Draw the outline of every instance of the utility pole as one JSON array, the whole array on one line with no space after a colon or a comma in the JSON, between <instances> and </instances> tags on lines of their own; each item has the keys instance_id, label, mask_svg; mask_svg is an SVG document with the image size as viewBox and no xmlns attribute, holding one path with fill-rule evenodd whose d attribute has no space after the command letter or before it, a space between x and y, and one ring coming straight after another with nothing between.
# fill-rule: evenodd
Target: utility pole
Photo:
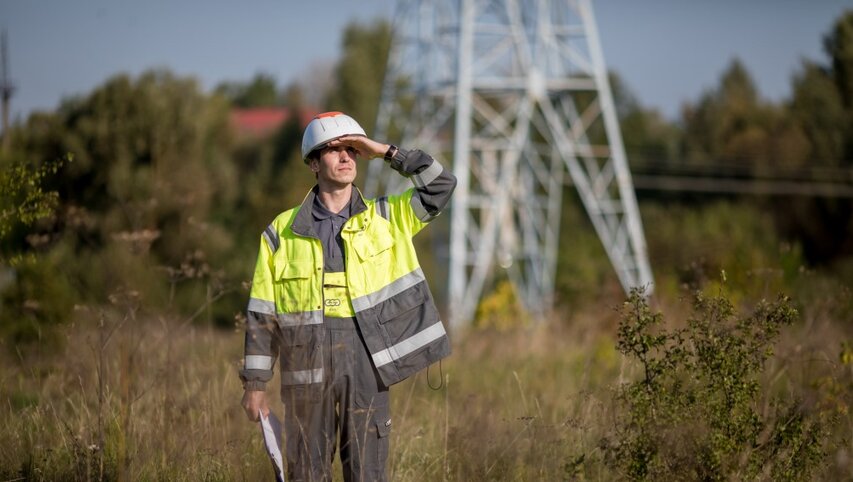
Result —
<instances>
[{"instance_id":1,"label":"utility pole","mask_svg":"<svg viewBox=\"0 0 853 482\"><path fill-rule=\"evenodd\" d=\"M0 71L0 96L2 96L2 148L3 152L8 152L10 140L9 129L10 125L9 118L10 100L15 88L9 77L9 72L7 42L7 35L5 29L0 36L0 67L3 71Z\"/></svg>"},{"instance_id":2,"label":"utility pole","mask_svg":"<svg viewBox=\"0 0 853 482\"><path fill-rule=\"evenodd\" d=\"M405 146L423 147L445 165L452 165L458 182L451 209L451 229L448 295L451 328L461 328L471 321L481 296L498 270L503 270L528 312L541 317L552 307L558 249L573 249L559 244L559 236L564 174L569 175L625 290L637 287L653 288L642 226L590 0L398 0L394 22L394 37L377 120L377 137L400 139ZM399 177L389 177L381 159L371 163L365 189L370 194L403 191Z\"/></svg>"}]
</instances>

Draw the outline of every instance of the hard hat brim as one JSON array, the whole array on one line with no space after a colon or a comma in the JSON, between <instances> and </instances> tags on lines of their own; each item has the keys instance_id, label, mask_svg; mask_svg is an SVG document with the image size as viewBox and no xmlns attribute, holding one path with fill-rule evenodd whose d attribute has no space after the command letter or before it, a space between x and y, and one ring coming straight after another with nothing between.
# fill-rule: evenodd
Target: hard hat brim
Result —
<instances>
[{"instance_id":1,"label":"hard hat brim","mask_svg":"<svg viewBox=\"0 0 853 482\"><path fill-rule=\"evenodd\" d=\"M327 140L316 145L309 150L307 154L304 158L304 163L308 164L312 155L315 151L319 151L327 147L330 143L343 137L351 136L364 137L368 137L364 134L353 133L355 134L344 134L331 139Z\"/></svg>"}]
</instances>

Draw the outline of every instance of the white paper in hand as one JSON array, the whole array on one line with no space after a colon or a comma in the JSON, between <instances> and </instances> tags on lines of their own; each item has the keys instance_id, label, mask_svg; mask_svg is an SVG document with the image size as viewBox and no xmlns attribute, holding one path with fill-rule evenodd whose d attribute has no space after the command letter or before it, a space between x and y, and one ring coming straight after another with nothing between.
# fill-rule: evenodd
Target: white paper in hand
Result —
<instances>
[{"instance_id":1,"label":"white paper in hand","mask_svg":"<svg viewBox=\"0 0 853 482\"><path fill-rule=\"evenodd\" d=\"M259 411L260 419L260 425L263 435L265 446L273 464L277 482L284 482L283 467L283 460L281 452L281 423L271 410L268 417L264 417L263 413Z\"/></svg>"}]
</instances>

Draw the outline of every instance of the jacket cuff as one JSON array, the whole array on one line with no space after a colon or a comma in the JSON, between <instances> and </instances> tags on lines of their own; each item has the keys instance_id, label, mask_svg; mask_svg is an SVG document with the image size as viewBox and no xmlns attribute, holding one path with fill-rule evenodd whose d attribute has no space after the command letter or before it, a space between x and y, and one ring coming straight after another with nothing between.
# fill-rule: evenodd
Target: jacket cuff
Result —
<instances>
[{"instance_id":1,"label":"jacket cuff","mask_svg":"<svg viewBox=\"0 0 853 482\"><path fill-rule=\"evenodd\" d=\"M243 381L243 387L245 391L265 391L266 387L266 382L256 380Z\"/></svg>"},{"instance_id":2,"label":"jacket cuff","mask_svg":"<svg viewBox=\"0 0 853 482\"><path fill-rule=\"evenodd\" d=\"M408 155L409 151L398 147L396 151L390 160L391 161L387 161L391 168L399 172L405 172L403 165Z\"/></svg>"}]
</instances>

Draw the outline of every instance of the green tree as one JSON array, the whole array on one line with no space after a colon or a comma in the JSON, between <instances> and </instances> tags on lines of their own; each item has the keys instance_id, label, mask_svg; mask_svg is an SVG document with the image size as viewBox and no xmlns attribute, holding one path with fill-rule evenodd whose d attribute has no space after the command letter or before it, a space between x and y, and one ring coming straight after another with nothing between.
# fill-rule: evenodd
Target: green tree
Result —
<instances>
[{"instance_id":1,"label":"green tree","mask_svg":"<svg viewBox=\"0 0 853 482\"><path fill-rule=\"evenodd\" d=\"M832 30L824 39L824 50L831 60L832 73L838 94L842 100L846 118L840 126L845 129L844 156L848 166L853 164L853 10L849 10L837 20Z\"/></svg>"},{"instance_id":2,"label":"green tree","mask_svg":"<svg viewBox=\"0 0 853 482\"><path fill-rule=\"evenodd\" d=\"M812 62L805 62L793 79L793 97L789 106L789 111L808 139L809 147L807 157L812 163L822 166L837 166L843 157L845 137L846 133L845 126L846 117L841 96L834 83L832 71Z\"/></svg>"},{"instance_id":3,"label":"green tree","mask_svg":"<svg viewBox=\"0 0 853 482\"><path fill-rule=\"evenodd\" d=\"M721 170L728 166L732 174L766 170L776 162L771 154L775 151L774 142L779 136L781 111L762 101L747 68L736 58L721 76L718 88L705 93L696 104L687 105L682 113L685 128L684 155L686 161L714 162Z\"/></svg>"},{"instance_id":4,"label":"green tree","mask_svg":"<svg viewBox=\"0 0 853 482\"><path fill-rule=\"evenodd\" d=\"M232 272L226 255L233 246L233 226L226 227L216 221L226 218L242 186L235 184L226 102L221 97L204 95L196 81L159 70L146 72L135 79L123 74L115 76L89 94L65 101L55 113L34 114L13 136L13 150L25 159L48 160L70 151L76 160L62 168L56 177L46 181L46 188L58 192L60 208L50 221L39 223L37 236L20 240L12 249L23 252L36 248L31 239L39 240L39 249L47 254L38 261L39 265L19 272L18 287L37 286L42 279L63 281L55 292L64 292L80 301L102 302L114 289L124 288L145 293L150 305L172 304L179 309L195 309L211 296L199 282L183 293L184 279L200 279L210 283L216 271L211 265L226 269L219 279ZM47 307L60 297L43 298L44 291L20 289L9 303L24 306L30 293L37 295L29 305ZM223 319L230 321L232 311L230 307ZM177 290L169 290L169 280ZM64 276L55 276L59 269Z\"/></svg>"},{"instance_id":5,"label":"green tree","mask_svg":"<svg viewBox=\"0 0 853 482\"><path fill-rule=\"evenodd\" d=\"M853 10L849 10L836 21L833 30L824 38L824 50L832 60L832 70L837 89L844 102L845 108L849 111L853 110Z\"/></svg>"},{"instance_id":6,"label":"green tree","mask_svg":"<svg viewBox=\"0 0 853 482\"><path fill-rule=\"evenodd\" d=\"M114 77L87 96L65 102L56 114L32 116L18 139L18 148L38 159L54 158L60 152L72 152L76 161L61 171L62 179L55 186L65 206L85 211L95 217L97 223L94 241L102 246L117 233L145 230L160 231L163 241L154 248L168 259L180 259L190 246L212 245L208 237L189 228L190 219L206 220L214 203L226 203L234 194L227 157L222 156L230 146L226 105L203 95L194 79L176 77L167 71L150 71L135 79L122 75Z\"/></svg>"},{"instance_id":7,"label":"green tree","mask_svg":"<svg viewBox=\"0 0 853 482\"><path fill-rule=\"evenodd\" d=\"M802 163L816 180L836 180L836 168L848 169L853 167L853 79L853 11L849 11L838 19L823 41L828 61L824 64L810 61L805 62L793 78L793 95L787 109L797 128L803 133L808 145ZM797 199L777 211L777 219L782 229L790 236L796 235L802 239L807 257L813 262L824 263L853 254L853 219L850 215L853 205L850 199L815 198L811 199Z\"/></svg>"},{"instance_id":8,"label":"green tree","mask_svg":"<svg viewBox=\"0 0 853 482\"><path fill-rule=\"evenodd\" d=\"M226 97L236 107L245 108L269 107L282 105L280 99L275 78L271 74L263 73L257 73L251 81L247 83L235 82L225 82L220 84L216 87L215 92Z\"/></svg>"},{"instance_id":9,"label":"green tree","mask_svg":"<svg viewBox=\"0 0 853 482\"><path fill-rule=\"evenodd\" d=\"M326 106L327 110L344 111L359 121L369 135L373 133L391 41L391 28L387 21L381 20L369 25L354 23L349 24L344 31L342 43L343 54L334 72L335 83L328 95Z\"/></svg>"}]
</instances>

